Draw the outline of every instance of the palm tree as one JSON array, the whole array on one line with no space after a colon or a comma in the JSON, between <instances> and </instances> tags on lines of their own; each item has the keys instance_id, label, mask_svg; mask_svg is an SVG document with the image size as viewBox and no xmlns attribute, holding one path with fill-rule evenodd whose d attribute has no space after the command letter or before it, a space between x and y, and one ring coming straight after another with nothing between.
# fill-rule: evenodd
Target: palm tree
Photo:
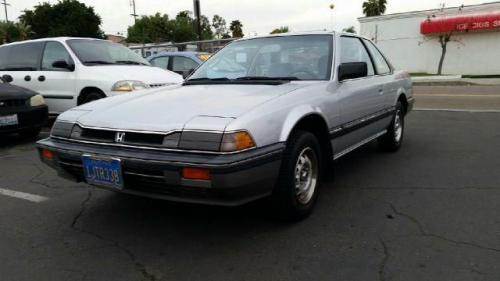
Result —
<instances>
[{"instance_id":1,"label":"palm tree","mask_svg":"<svg viewBox=\"0 0 500 281\"><path fill-rule=\"evenodd\" d=\"M379 16L385 13L386 9L387 1L385 0L368 0L363 3L362 8L363 6L363 13L368 17L375 16Z\"/></svg>"},{"instance_id":2,"label":"palm tree","mask_svg":"<svg viewBox=\"0 0 500 281\"><path fill-rule=\"evenodd\" d=\"M236 20L232 21L229 28L232 33L232 37L235 38L240 38L244 37L244 35L242 29L243 25L240 20Z\"/></svg>"}]
</instances>

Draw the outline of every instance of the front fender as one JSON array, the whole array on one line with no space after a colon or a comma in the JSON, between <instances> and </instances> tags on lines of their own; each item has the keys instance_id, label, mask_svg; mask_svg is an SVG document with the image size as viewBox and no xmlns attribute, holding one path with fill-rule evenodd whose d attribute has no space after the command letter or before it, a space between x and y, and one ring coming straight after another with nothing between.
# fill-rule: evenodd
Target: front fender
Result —
<instances>
[{"instance_id":1,"label":"front fender","mask_svg":"<svg viewBox=\"0 0 500 281\"><path fill-rule=\"evenodd\" d=\"M300 105L290 111L286 117L281 130L280 136L279 138L280 142L286 142L290 134L297 124L304 118L311 115L317 115L321 116L327 125L328 125L327 119L321 108L309 105Z\"/></svg>"}]
</instances>

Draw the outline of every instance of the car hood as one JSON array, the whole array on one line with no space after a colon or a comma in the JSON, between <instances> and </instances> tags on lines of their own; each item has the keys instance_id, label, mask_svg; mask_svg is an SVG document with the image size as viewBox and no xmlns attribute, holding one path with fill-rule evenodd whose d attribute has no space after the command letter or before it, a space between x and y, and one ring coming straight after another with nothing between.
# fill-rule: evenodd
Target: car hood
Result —
<instances>
[{"instance_id":1,"label":"car hood","mask_svg":"<svg viewBox=\"0 0 500 281\"><path fill-rule=\"evenodd\" d=\"M189 129L224 130L227 124L239 116L266 102L305 86L304 84L289 83L277 86L263 85L201 85L179 86L172 89L159 90L147 93L122 95L105 99L79 107L74 111L62 115L61 119L69 119L77 117L75 121L84 126L116 129L121 130L140 130L165 132L174 130Z\"/></svg>"},{"instance_id":2,"label":"car hood","mask_svg":"<svg viewBox=\"0 0 500 281\"><path fill-rule=\"evenodd\" d=\"M27 99L37 94L37 93L28 89L6 83L1 83L0 86L0 100L17 99Z\"/></svg>"},{"instance_id":3,"label":"car hood","mask_svg":"<svg viewBox=\"0 0 500 281\"><path fill-rule=\"evenodd\" d=\"M94 77L101 77L101 79L109 81L131 80L142 81L149 85L154 84L174 83L179 84L183 82L183 77L176 73L156 67L136 65L99 65L95 66L87 66L88 72Z\"/></svg>"}]
</instances>

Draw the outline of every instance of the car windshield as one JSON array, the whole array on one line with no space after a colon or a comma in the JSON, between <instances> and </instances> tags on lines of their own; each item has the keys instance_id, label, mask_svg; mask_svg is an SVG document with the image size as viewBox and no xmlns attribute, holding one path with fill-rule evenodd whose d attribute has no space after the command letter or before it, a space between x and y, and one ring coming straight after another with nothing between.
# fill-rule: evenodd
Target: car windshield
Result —
<instances>
[{"instance_id":1,"label":"car windshield","mask_svg":"<svg viewBox=\"0 0 500 281\"><path fill-rule=\"evenodd\" d=\"M212 80L283 80L329 80L331 72L332 50L332 35L298 35L292 36L258 38L234 42L225 47L198 68L187 81Z\"/></svg>"},{"instance_id":2,"label":"car windshield","mask_svg":"<svg viewBox=\"0 0 500 281\"><path fill-rule=\"evenodd\" d=\"M147 61L126 47L122 45L102 40L75 39L67 40L67 43L83 64L88 65L109 65L113 64L138 65L150 65Z\"/></svg>"}]
</instances>

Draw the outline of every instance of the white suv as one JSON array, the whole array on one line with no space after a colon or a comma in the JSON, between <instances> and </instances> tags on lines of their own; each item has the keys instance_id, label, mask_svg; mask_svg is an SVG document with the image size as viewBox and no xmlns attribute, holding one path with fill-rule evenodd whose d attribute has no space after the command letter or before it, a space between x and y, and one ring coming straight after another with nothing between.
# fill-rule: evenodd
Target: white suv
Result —
<instances>
[{"instance_id":1,"label":"white suv","mask_svg":"<svg viewBox=\"0 0 500 281\"><path fill-rule=\"evenodd\" d=\"M181 83L183 79L181 75L151 66L148 62L123 45L113 43L108 41L88 38L45 38L8 44L0 47L0 76L7 82L36 91L43 95L47 102L51 114L58 114L78 105L109 96L154 87L158 87Z\"/></svg>"}]
</instances>

